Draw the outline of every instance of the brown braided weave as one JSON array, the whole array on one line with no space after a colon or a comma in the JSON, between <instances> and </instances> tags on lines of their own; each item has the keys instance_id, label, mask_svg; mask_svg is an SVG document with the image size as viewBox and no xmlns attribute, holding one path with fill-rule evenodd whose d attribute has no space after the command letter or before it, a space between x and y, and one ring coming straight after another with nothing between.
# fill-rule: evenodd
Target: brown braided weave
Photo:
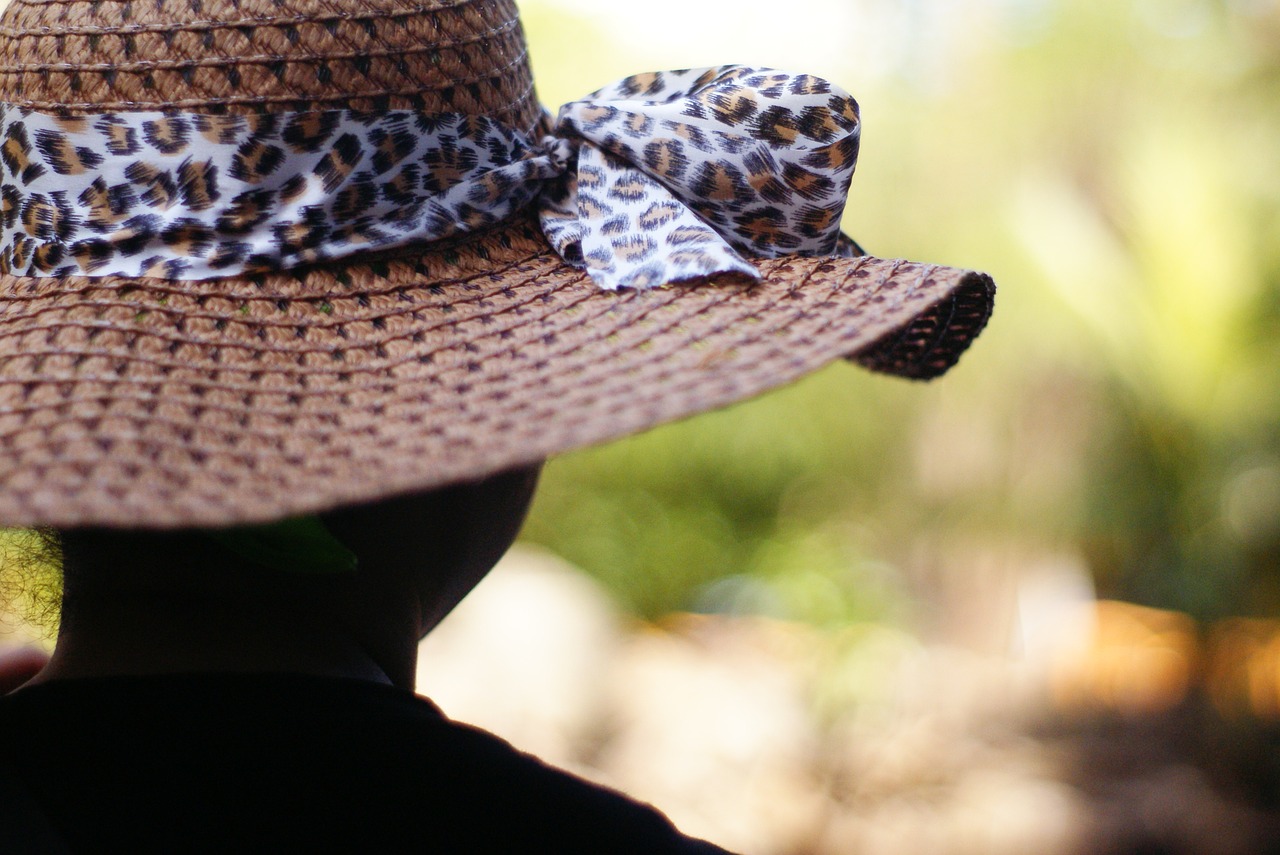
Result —
<instances>
[{"instance_id":1,"label":"brown braided weave","mask_svg":"<svg viewBox=\"0 0 1280 855\"><path fill-rule=\"evenodd\" d=\"M88 113L172 109L205 112L237 112L347 108L369 110L405 109L494 116L527 131L536 124L541 110L534 95L526 48L513 0L411 3L398 0L257 0L189 0L182 2L140 0L13 0L0 22L0 100L45 111Z\"/></svg>"},{"instance_id":2,"label":"brown braided weave","mask_svg":"<svg viewBox=\"0 0 1280 855\"><path fill-rule=\"evenodd\" d=\"M766 282L752 286L729 278L644 292L606 293L552 253L533 220L522 219L482 234L417 250L291 271L204 282L145 279L0 277L0 524L174 526L263 521L471 478L726 404L785 383L847 354L874 369L924 379L947 370L987 323L995 288L983 274L898 261L794 258L761 263ZM105 2L14 0L0 20L0 99L41 109L239 111L313 107L402 108L497 115L526 130L539 121L523 38L511 0L426 4L394 0L209 0Z\"/></svg>"}]
</instances>

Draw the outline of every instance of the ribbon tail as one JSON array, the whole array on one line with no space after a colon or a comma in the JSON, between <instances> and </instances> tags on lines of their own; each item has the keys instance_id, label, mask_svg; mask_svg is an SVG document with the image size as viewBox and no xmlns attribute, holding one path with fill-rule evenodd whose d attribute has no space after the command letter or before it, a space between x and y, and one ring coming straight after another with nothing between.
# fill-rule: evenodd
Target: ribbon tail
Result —
<instances>
[{"instance_id":1,"label":"ribbon tail","mask_svg":"<svg viewBox=\"0 0 1280 855\"><path fill-rule=\"evenodd\" d=\"M565 259L586 270L593 280L608 291L623 288L647 289L670 283L732 272L759 281L760 272L709 225L663 185L621 159L588 145L579 151L577 175L563 183L557 192L543 198L542 220L549 239Z\"/></svg>"},{"instance_id":2,"label":"ribbon tail","mask_svg":"<svg viewBox=\"0 0 1280 855\"><path fill-rule=\"evenodd\" d=\"M869 254L858 242L843 232L839 232L837 236L835 250L830 254L840 258L853 258L865 256Z\"/></svg>"},{"instance_id":3,"label":"ribbon tail","mask_svg":"<svg viewBox=\"0 0 1280 855\"><path fill-rule=\"evenodd\" d=\"M578 215L578 185L576 171L570 170L545 186L539 198L538 211L541 229L554 250L568 263L580 269L586 268L583 252L584 231Z\"/></svg>"}]
</instances>

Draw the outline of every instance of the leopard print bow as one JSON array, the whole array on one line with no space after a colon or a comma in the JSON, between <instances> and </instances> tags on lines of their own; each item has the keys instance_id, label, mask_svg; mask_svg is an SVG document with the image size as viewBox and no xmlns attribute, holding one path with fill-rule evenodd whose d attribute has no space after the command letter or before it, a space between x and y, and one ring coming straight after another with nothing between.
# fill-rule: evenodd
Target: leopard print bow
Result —
<instances>
[{"instance_id":1,"label":"leopard print bow","mask_svg":"<svg viewBox=\"0 0 1280 855\"><path fill-rule=\"evenodd\" d=\"M556 130L561 137L580 141L577 166L541 198L542 229L563 257L585 268L604 288L648 287L725 271L760 277L746 257L846 254L839 226L858 153L861 126L855 99L819 77L735 66L635 75L562 108Z\"/></svg>"},{"instance_id":2,"label":"leopard print bow","mask_svg":"<svg viewBox=\"0 0 1280 855\"><path fill-rule=\"evenodd\" d=\"M854 99L820 78L734 66L633 76L563 108L551 137L535 141L488 118L395 111L377 114L346 110L253 115L215 115L153 112L60 117L0 104L0 272L31 276L94 275L197 280L290 267L473 232L507 219L536 201L546 237L560 254L607 289L654 286L724 271L759 277L749 257L843 254L839 223L857 156L860 126Z\"/></svg>"}]
</instances>

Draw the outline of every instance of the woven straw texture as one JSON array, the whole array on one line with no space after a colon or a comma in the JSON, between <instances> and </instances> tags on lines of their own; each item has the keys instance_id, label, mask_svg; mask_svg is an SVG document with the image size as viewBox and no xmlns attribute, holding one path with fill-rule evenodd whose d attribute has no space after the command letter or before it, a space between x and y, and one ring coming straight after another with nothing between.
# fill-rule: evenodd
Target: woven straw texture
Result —
<instances>
[{"instance_id":1,"label":"woven straw texture","mask_svg":"<svg viewBox=\"0 0 1280 855\"><path fill-rule=\"evenodd\" d=\"M472 478L741 400L849 355L872 369L919 379L948 369L988 321L995 289L986 275L896 260L795 258L761 262L765 283L719 280L608 294L552 253L534 221L523 217L486 233L425 248L286 272L203 282L145 279L0 277L0 525L214 526L279 518ZM405 108L498 115L525 129L538 122L522 34L509 0L413 6L400 0L344 2L80 2L15 0L0 20L0 99L48 110L111 111L181 105L185 111L266 110L306 107Z\"/></svg>"},{"instance_id":2,"label":"woven straw texture","mask_svg":"<svg viewBox=\"0 0 1280 855\"><path fill-rule=\"evenodd\" d=\"M13 0L0 20L0 100L44 111L87 113L175 109L204 112L243 112L348 108L374 111L404 109L492 116L526 131L534 127L540 115L522 32L513 0L411 3L400 0L260 0L251 3L237 0Z\"/></svg>"}]
</instances>

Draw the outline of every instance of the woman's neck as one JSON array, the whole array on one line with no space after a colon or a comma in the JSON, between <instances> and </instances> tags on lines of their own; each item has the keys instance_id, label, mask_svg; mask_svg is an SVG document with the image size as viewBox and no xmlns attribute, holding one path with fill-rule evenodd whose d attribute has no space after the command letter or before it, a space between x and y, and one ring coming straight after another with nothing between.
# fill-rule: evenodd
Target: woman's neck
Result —
<instances>
[{"instance_id":1,"label":"woman's neck","mask_svg":"<svg viewBox=\"0 0 1280 855\"><path fill-rule=\"evenodd\" d=\"M362 679L413 689L417 642L416 615L400 615L394 609L405 599L385 598L375 607L357 597L304 597L301 602L290 602L287 596L255 597L242 591L222 598L176 590L94 592L68 602L52 660L32 682L104 676L172 674L200 672L293 673Z\"/></svg>"}]
</instances>

